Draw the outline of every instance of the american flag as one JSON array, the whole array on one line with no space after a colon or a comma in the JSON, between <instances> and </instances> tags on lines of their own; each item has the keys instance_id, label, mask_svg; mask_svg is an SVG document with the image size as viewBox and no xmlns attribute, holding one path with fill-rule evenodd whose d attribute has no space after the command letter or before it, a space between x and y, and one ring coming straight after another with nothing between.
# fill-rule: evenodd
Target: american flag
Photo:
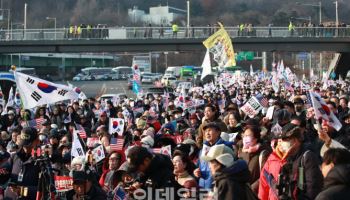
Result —
<instances>
[{"instance_id":1,"label":"american flag","mask_svg":"<svg viewBox=\"0 0 350 200\"><path fill-rule=\"evenodd\" d=\"M268 99L261 94L257 94L259 95L256 95L256 98L263 107L268 107L269 105Z\"/></svg>"},{"instance_id":2,"label":"american flag","mask_svg":"<svg viewBox=\"0 0 350 200\"><path fill-rule=\"evenodd\" d=\"M111 138L110 143L110 147L111 151L119 151L123 149L124 141L124 139L122 138Z\"/></svg>"},{"instance_id":3,"label":"american flag","mask_svg":"<svg viewBox=\"0 0 350 200\"><path fill-rule=\"evenodd\" d=\"M288 90L292 92L294 92L294 88L293 88L291 83L287 81L286 80L285 85L286 90Z\"/></svg>"},{"instance_id":4,"label":"american flag","mask_svg":"<svg viewBox=\"0 0 350 200\"><path fill-rule=\"evenodd\" d=\"M114 189L113 194L114 192L113 200L123 200L127 199L127 195L125 191L122 187L118 186Z\"/></svg>"},{"instance_id":5,"label":"american flag","mask_svg":"<svg viewBox=\"0 0 350 200\"><path fill-rule=\"evenodd\" d=\"M21 123L22 127L32 127L38 129L40 129L42 126L42 124L45 120L45 118L38 118L36 119L35 119L27 121L22 121Z\"/></svg>"},{"instance_id":6,"label":"american flag","mask_svg":"<svg viewBox=\"0 0 350 200\"><path fill-rule=\"evenodd\" d=\"M78 133L81 138L83 139L87 138L87 135L85 129L81 126L83 125L77 124L75 124L76 126L77 131L80 131Z\"/></svg>"}]
</instances>

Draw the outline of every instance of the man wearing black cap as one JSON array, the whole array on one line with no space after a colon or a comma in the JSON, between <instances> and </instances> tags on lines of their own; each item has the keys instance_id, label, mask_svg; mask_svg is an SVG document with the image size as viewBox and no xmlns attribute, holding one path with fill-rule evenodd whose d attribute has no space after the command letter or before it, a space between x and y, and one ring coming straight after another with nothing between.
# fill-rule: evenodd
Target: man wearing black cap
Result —
<instances>
[{"instance_id":1,"label":"man wearing black cap","mask_svg":"<svg viewBox=\"0 0 350 200\"><path fill-rule=\"evenodd\" d=\"M148 189L152 189L152 192L156 192L155 189L162 189L171 188L175 188L175 193L179 186L176 181L173 172L173 166L172 162L168 156L160 154L153 154L148 151L147 148L136 146L130 149L127 156L128 168L130 173L137 172L141 174L140 182L141 183L137 185L148 192ZM156 199L156 197L152 196Z\"/></svg>"},{"instance_id":2,"label":"man wearing black cap","mask_svg":"<svg viewBox=\"0 0 350 200\"><path fill-rule=\"evenodd\" d=\"M97 200L105 200L107 197L105 192L104 192L96 181L94 176L92 172L88 170L86 171L72 171L73 183L73 187L75 194L72 195L75 196L75 199Z\"/></svg>"},{"instance_id":3,"label":"man wearing black cap","mask_svg":"<svg viewBox=\"0 0 350 200\"><path fill-rule=\"evenodd\" d=\"M282 132L278 136L278 143L276 147L270 155L261 171L259 187L259 197L261 200L289 198L292 199L314 199L319 192L321 191L323 182L322 174L319 168L319 161L317 156L311 151L306 149L305 145L303 145L303 136L299 127L291 123L289 123L282 127Z\"/></svg>"},{"instance_id":4,"label":"man wearing black cap","mask_svg":"<svg viewBox=\"0 0 350 200\"><path fill-rule=\"evenodd\" d=\"M25 127L21 132L20 137L21 141L19 146L22 146L13 157L10 162L12 163L11 177L10 182L10 189L7 189L5 193L5 197L23 199L35 199L37 190L40 167L37 165L35 165L35 161L31 154L33 150L39 143L38 135L36 129L29 127Z\"/></svg>"}]
</instances>

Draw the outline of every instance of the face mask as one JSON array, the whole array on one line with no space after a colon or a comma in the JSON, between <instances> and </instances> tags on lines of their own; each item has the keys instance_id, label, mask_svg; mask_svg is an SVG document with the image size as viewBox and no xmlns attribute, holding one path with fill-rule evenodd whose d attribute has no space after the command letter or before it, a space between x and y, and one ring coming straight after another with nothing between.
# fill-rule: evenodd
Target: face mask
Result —
<instances>
[{"instance_id":1,"label":"face mask","mask_svg":"<svg viewBox=\"0 0 350 200\"><path fill-rule=\"evenodd\" d=\"M287 152L292 148L293 144L292 142L288 141L282 141L280 144L280 150L285 153Z\"/></svg>"},{"instance_id":2,"label":"face mask","mask_svg":"<svg viewBox=\"0 0 350 200\"><path fill-rule=\"evenodd\" d=\"M295 108L297 112L301 112L302 111L302 107L298 106L295 107Z\"/></svg>"},{"instance_id":3,"label":"face mask","mask_svg":"<svg viewBox=\"0 0 350 200\"><path fill-rule=\"evenodd\" d=\"M249 136L245 136L247 137L243 137L243 144L244 148L247 148L253 145L252 144L253 137Z\"/></svg>"}]
</instances>

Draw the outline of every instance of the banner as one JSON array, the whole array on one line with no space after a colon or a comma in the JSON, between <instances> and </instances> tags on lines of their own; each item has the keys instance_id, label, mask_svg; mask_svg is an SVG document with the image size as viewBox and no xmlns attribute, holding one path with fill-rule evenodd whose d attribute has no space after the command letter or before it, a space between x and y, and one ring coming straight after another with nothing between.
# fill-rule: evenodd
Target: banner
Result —
<instances>
[{"instance_id":1,"label":"banner","mask_svg":"<svg viewBox=\"0 0 350 200\"><path fill-rule=\"evenodd\" d=\"M69 176L54 176L54 177L56 192L66 192L70 190L73 190L73 178Z\"/></svg>"},{"instance_id":2,"label":"banner","mask_svg":"<svg viewBox=\"0 0 350 200\"><path fill-rule=\"evenodd\" d=\"M248 102L245 103L240 109L247 115L251 118L255 117L260 111L262 108L263 110L263 108L259 102L255 97L253 97L249 99Z\"/></svg>"},{"instance_id":3,"label":"banner","mask_svg":"<svg viewBox=\"0 0 350 200\"><path fill-rule=\"evenodd\" d=\"M234 51L232 44L231 38L222 25L223 24L220 24L221 28L203 42L204 45L209 51L211 53L214 55L214 59L217 63L219 68L220 67L227 67L236 66L235 56Z\"/></svg>"},{"instance_id":4,"label":"banner","mask_svg":"<svg viewBox=\"0 0 350 200\"><path fill-rule=\"evenodd\" d=\"M19 91L21 97L23 101L23 105L25 109L30 109L39 106L47 104L53 104L57 102L66 100L70 100L74 99L75 100L79 98L79 94L72 89L68 86L57 84L44 80L34 77L15 71L14 73L17 87Z\"/></svg>"},{"instance_id":5,"label":"banner","mask_svg":"<svg viewBox=\"0 0 350 200\"><path fill-rule=\"evenodd\" d=\"M310 96L315 113L315 118L318 119L322 119L328 122L328 124L338 131L341 129L342 125L338 119L334 114L329 108L322 98L319 95L319 94L312 92L310 92Z\"/></svg>"},{"instance_id":6,"label":"banner","mask_svg":"<svg viewBox=\"0 0 350 200\"><path fill-rule=\"evenodd\" d=\"M119 136L123 136L124 128L124 119L118 118L110 118L109 125L109 132L111 135L117 133Z\"/></svg>"}]
</instances>

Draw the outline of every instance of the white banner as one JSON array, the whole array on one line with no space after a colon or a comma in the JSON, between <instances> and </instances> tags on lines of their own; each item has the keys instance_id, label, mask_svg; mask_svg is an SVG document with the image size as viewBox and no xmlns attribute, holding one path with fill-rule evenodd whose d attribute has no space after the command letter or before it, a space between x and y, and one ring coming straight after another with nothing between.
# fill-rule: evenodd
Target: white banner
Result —
<instances>
[{"instance_id":1,"label":"white banner","mask_svg":"<svg viewBox=\"0 0 350 200\"><path fill-rule=\"evenodd\" d=\"M251 118L255 117L263 107L261 105L258 100L254 97L253 97L249 99L248 102L245 103L240 109L247 115Z\"/></svg>"},{"instance_id":2,"label":"white banner","mask_svg":"<svg viewBox=\"0 0 350 200\"><path fill-rule=\"evenodd\" d=\"M23 101L23 105L25 109L29 109L46 104L53 104L53 103L65 100L74 100L79 98L79 94L69 87L64 85L52 83L51 82L34 77L15 71L14 73L17 87Z\"/></svg>"}]
</instances>

